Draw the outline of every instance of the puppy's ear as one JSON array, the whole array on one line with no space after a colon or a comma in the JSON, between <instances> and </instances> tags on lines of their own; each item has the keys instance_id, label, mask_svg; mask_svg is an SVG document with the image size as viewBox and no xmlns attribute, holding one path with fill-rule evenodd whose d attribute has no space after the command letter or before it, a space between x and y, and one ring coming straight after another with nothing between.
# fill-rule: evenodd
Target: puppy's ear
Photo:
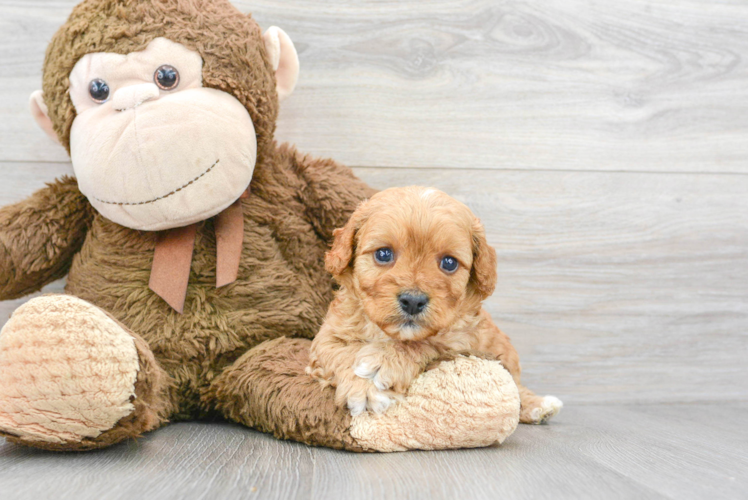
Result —
<instances>
[{"instance_id":1,"label":"puppy's ear","mask_svg":"<svg viewBox=\"0 0 748 500\"><path fill-rule=\"evenodd\" d=\"M333 233L334 239L331 250L326 253L325 258L325 266L327 271L336 277L340 277L352 263L354 251L356 233L363 223L365 202L363 202L351 216L346 225L342 228L335 229Z\"/></svg>"},{"instance_id":2,"label":"puppy's ear","mask_svg":"<svg viewBox=\"0 0 748 500\"><path fill-rule=\"evenodd\" d=\"M488 244L485 234L485 230L479 219L475 218L473 224L473 261L470 280L474 288L480 295L482 299L486 299L493 294L497 280L497 259L495 249Z\"/></svg>"}]
</instances>

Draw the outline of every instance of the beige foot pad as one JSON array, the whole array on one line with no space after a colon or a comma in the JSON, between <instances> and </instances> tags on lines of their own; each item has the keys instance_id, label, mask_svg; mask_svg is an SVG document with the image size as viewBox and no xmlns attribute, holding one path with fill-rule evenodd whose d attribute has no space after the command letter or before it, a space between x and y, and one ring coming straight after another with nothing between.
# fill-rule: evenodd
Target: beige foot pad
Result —
<instances>
[{"instance_id":1,"label":"beige foot pad","mask_svg":"<svg viewBox=\"0 0 748 500\"><path fill-rule=\"evenodd\" d=\"M51 295L33 299L16 310L0 333L0 431L17 437L23 441L54 443L69 443L96 437L133 412L132 398L139 365L138 356L133 337L97 307L75 297L64 295Z\"/></svg>"},{"instance_id":2,"label":"beige foot pad","mask_svg":"<svg viewBox=\"0 0 748 500\"><path fill-rule=\"evenodd\" d=\"M498 362L471 357L461 357L445 362L418 377L410 387L404 400L393 406L383 414L365 413L352 418L350 434L364 449L388 452L417 449L426 450L481 447L503 442L518 426L520 404L518 390L511 376Z\"/></svg>"}]
</instances>

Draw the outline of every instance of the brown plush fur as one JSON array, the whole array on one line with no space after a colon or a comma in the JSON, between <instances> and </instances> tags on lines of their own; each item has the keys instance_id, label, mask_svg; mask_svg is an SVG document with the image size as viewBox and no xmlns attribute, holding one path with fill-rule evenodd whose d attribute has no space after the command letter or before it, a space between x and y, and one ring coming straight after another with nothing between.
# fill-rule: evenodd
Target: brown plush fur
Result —
<instances>
[{"instance_id":1,"label":"brown plush fur","mask_svg":"<svg viewBox=\"0 0 748 500\"><path fill-rule=\"evenodd\" d=\"M220 289L215 288L215 234L210 220L201 224L198 230L184 314L178 314L147 288L156 234L127 229L96 215L85 243L73 261L66 291L103 308L146 340L161 364L174 380L178 389L172 418L193 418L208 415L214 405L204 394L213 379L249 349L264 341L282 336L313 337L321 324L325 309L332 297L332 283L322 265L332 228L321 226L320 221L337 219L338 225L370 191L345 168L331 162L300 157L291 148L283 147L274 154L270 166L264 157L255 168L250 197L243 202L245 218L243 249L238 281Z\"/></svg>"},{"instance_id":2,"label":"brown plush fur","mask_svg":"<svg viewBox=\"0 0 748 500\"><path fill-rule=\"evenodd\" d=\"M322 382L336 387L336 403L349 406L354 416L366 409L382 412L396 399L400 398L418 375L435 359L451 351L472 350L489 353L499 359L512 376L519 389L522 409L521 422L538 423L535 414L542 414L543 399L521 385L519 358L508 337L497 328L480 303L493 292L497 279L495 250L488 245L482 225L465 205L437 190L417 187L382 190L360 206L343 229L336 232L335 242L327 257L327 267L341 286L330 308L324 324L312 344L309 373ZM407 315L399 302L402 293L417 293L429 298L425 308L416 315ZM394 257L390 263L378 263L373 255L380 248L390 248ZM444 256L451 256L460 263L455 271L447 272L439 267Z\"/></svg>"},{"instance_id":3,"label":"brown plush fur","mask_svg":"<svg viewBox=\"0 0 748 500\"><path fill-rule=\"evenodd\" d=\"M67 92L69 72L83 54L100 51L126 53L143 49L154 38L164 36L199 52L204 59L204 85L229 92L247 107L257 131L258 155L249 197L242 202L245 220L243 249L238 280L227 286L216 289L216 243L212 219L199 224L184 313L178 314L148 288L156 234L123 228L94 212L71 178L62 179L15 205L0 209L0 300L15 298L36 290L69 271L66 291L103 309L145 341L137 343L144 369L138 382L148 409L139 406L132 418L83 447L103 446L152 428L167 419L201 418L222 409L228 418L247 421L233 409L241 387L232 393L210 387L227 368L234 374L253 365L232 365L255 345L283 336L312 338L317 331L332 295L332 281L323 267L324 255L332 240L333 228L343 226L359 202L375 192L355 177L349 169L329 160L312 159L287 146L279 147L272 141L278 106L274 76L256 23L225 0L155 0L151 2L124 0L87 0L78 6L50 44L45 62L44 92L54 127L64 145L69 148L69 131L76 114ZM82 443L70 443L66 449L81 449ZM151 367L149 351L155 361Z\"/></svg>"},{"instance_id":4,"label":"brown plush fur","mask_svg":"<svg viewBox=\"0 0 748 500\"><path fill-rule=\"evenodd\" d=\"M68 272L74 254L79 251L95 213L86 199L79 191L75 179L64 177L26 200L0 210L0 299L5 300L17 298L39 290L46 284L62 277Z\"/></svg>"},{"instance_id":5,"label":"brown plush fur","mask_svg":"<svg viewBox=\"0 0 748 500\"><path fill-rule=\"evenodd\" d=\"M212 386L211 393L220 410L230 419L275 435L282 439L292 439L310 444L354 451L363 451L350 434L351 417L348 412L334 404L332 388L324 388L304 372L308 363L310 340L280 338L252 349L229 368L225 370Z\"/></svg>"}]
</instances>

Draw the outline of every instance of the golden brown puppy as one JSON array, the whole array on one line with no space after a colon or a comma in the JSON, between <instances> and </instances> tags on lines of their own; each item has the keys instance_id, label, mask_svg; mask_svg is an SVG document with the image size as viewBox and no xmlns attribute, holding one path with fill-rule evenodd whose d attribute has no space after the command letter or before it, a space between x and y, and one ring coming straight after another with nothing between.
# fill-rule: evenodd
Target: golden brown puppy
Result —
<instances>
[{"instance_id":1,"label":"golden brown puppy","mask_svg":"<svg viewBox=\"0 0 748 500\"><path fill-rule=\"evenodd\" d=\"M348 406L353 416L368 410L383 412L401 395L429 363L448 351L480 351L495 355L512 375L519 389L521 404L520 421L526 423L543 423L561 410L562 402L553 396L540 397L520 384L520 360L508 337L497 328L480 304L493 293L497 277L495 250L488 245L481 223L464 204L435 189L408 187L382 191L360 205L344 228L335 230L333 248L326 254L326 268L341 286L312 345L308 372L323 383L335 386L337 404Z\"/></svg>"}]
</instances>

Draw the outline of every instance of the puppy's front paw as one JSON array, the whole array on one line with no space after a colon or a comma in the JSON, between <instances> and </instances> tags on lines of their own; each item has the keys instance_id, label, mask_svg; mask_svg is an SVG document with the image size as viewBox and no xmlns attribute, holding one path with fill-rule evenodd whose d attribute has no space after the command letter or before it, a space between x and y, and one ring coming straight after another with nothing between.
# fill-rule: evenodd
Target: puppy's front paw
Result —
<instances>
[{"instance_id":1,"label":"puppy's front paw","mask_svg":"<svg viewBox=\"0 0 748 500\"><path fill-rule=\"evenodd\" d=\"M367 410L373 411L375 413L379 414L383 413L394 403L394 399L391 398L385 393L375 389L371 389L364 394L356 394L349 396L347 403L349 409L354 417L363 413Z\"/></svg>"},{"instance_id":2,"label":"puppy's front paw","mask_svg":"<svg viewBox=\"0 0 748 500\"><path fill-rule=\"evenodd\" d=\"M379 390L369 379L365 379L352 374L340 381L336 390L336 400L339 405L345 404L351 412L354 417L368 410L378 413L384 413L395 401L395 395L391 392Z\"/></svg>"},{"instance_id":3,"label":"puppy's front paw","mask_svg":"<svg viewBox=\"0 0 748 500\"><path fill-rule=\"evenodd\" d=\"M388 377L385 377L381 362L373 357L369 356L359 361L354 367L354 371L355 375L361 378L369 380L373 383L375 387L381 391L389 390L392 384Z\"/></svg>"}]
</instances>

